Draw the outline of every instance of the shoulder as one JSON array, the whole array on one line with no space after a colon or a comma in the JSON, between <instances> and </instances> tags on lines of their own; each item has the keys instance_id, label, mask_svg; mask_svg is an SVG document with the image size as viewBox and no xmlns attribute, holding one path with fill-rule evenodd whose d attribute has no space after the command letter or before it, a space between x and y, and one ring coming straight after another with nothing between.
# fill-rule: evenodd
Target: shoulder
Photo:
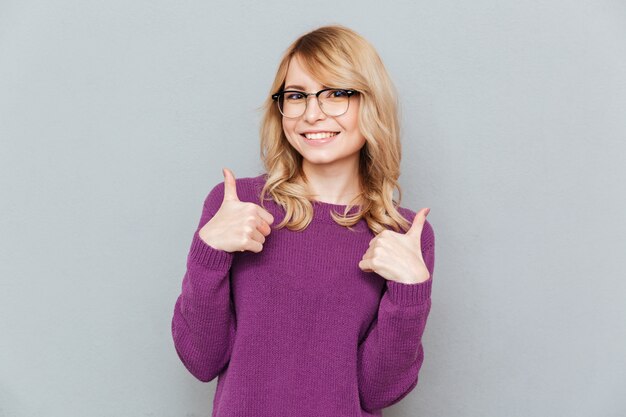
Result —
<instances>
[{"instance_id":1,"label":"shoulder","mask_svg":"<svg viewBox=\"0 0 626 417\"><path fill-rule=\"evenodd\" d=\"M430 245L434 244L435 238L434 234L434 230L431 223L426 219L422 230L421 241L422 249ZM400 214L411 224L412 224L417 212L405 207L400 206L396 208Z\"/></svg>"}]
</instances>

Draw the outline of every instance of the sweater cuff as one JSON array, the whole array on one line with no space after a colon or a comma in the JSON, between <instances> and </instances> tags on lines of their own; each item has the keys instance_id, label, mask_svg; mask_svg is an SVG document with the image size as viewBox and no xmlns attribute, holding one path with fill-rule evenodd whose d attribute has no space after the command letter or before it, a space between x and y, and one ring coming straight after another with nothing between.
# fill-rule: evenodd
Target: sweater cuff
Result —
<instances>
[{"instance_id":1,"label":"sweater cuff","mask_svg":"<svg viewBox=\"0 0 626 417\"><path fill-rule=\"evenodd\" d=\"M194 233L190 250L188 257L197 263L211 269L223 271L229 270L231 266L234 257L234 253L214 248L201 239L199 235L199 230Z\"/></svg>"},{"instance_id":2,"label":"sweater cuff","mask_svg":"<svg viewBox=\"0 0 626 417\"><path fill-rule=\"evenodd\" d=\"M390 298L395 304L407 306L410 305L418 305L424 303L431 297L432 285L432 275L429 279L420 283L406 284L391 280L387 280L386 283L388 294Z\"/></svg>"}]
</instances>

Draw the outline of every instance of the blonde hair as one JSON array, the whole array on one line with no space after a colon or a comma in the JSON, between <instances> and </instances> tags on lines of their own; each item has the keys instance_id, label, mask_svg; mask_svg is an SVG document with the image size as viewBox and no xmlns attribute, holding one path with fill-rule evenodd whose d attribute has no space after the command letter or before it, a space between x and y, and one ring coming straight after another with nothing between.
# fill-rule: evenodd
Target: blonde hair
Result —
<instances>
[{"instance_id":1,"label":"blonde hair","mask_svg":"<svg viewBox=\"0 0 626 417\"><path fill-rule=\"evenodd\" d=\"M297 58L305 70L325 85L343 86L359 91L360 106L358 116L358 126L367 141L360 151L359 174L362 192L354 198L341 215L333 211L331 216L335 222L349 229L363 218L375 235L387 228L408 230L410 225L397 209L402 199L402 191L397 181L400 173L401 150L398 113L399 108L396 90L378 54L372 45L356 32L344 26L336 24L320 27L299 37L284 52L267 98L260 108L263 112L260 129L261 158L266 172L266 182L261 192L261 206L267 193L284 209L286 214L284 220L273 227L300 230L306 228L313 218L312 196L306 189L306 177L302 167L302 156L290 144L284 134L281 113L270 95L283 89L290 61L293 57ZM362 205L354 215L346 215L359 201ZM393 199L394 189L398 189L398 201Z\"/></svg>"}]
</instances>

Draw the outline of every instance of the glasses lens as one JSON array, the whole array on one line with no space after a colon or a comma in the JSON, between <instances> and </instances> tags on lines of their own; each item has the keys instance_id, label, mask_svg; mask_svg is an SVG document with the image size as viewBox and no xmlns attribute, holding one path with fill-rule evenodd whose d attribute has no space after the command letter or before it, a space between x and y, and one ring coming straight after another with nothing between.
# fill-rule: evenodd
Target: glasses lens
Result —
<instances>
[{"instance_id":1,"label":"glasses lens","mask_svg":"<svg viewBox=\"0 0 626 417\"><path fill-rule=\"evenodd\" d=\"M319 104L323 112L329 116L339 116L345 113L348 109L350 97L346 91L338 89L333 89L325 91L319 95ZM278 104L280 111L285 117L292 118L296 118L303 115L307 106L307 97L302 93L294 91L287 91L280 94L278 100Z\"/></svg>"},{"instance_id":2,"label":"glasses lens","mask_svg":"<svg viewBox=\"0 0 626 417\"><path fill-rule=\"evenodd\" d=\"M349 102L349 96L347 92L343 90L334 89L323 92L319 97L320 105L324 113L330 116L336 116L341 115L347 111Z\"/></svg>"},{"instance_id":3,"label":"glasses lens","mask_svg":"<svg viewBox=\"0 0 626 417\"><path fill-rule=\"evenodd\" d=\"M301 116L304 112L306 107L306 97L304 94L297 92L292 92L288 91L282 93L279 97L278 103L281 113L286 117L292 118Z\"/></svg>"}]
</instances>

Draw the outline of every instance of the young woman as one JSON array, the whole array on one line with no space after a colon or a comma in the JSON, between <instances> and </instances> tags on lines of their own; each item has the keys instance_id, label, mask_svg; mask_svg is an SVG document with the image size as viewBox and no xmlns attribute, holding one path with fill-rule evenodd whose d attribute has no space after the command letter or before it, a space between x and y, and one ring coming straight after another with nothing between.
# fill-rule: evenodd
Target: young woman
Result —
<instances>
[{"instance_id":1,"label":"young woman","mask_svg":"<svg viewBox=\"0 0 626 417\"><path fill-rule=\"evenodd\" d=\"M206 382L218 377L212 417L335 417L382 416L382 409L400 401L416 386L424 355L422 338L430 309L435 240L425 207L416 213L400 206L401 188L397 185L401 158L396 94L393 85L376 51L364 38L342 25L323 26L296 39L284 54L265 105L261 129L261 154L266 172L258 176L236 179L230 170L223 169L224 180L209 191L190 249L181 293L176 302L172 322L174 345L182 363L197 379ZM400 194L397 202L392 197L396 187Z\"/></svg>"}]
</instances>

